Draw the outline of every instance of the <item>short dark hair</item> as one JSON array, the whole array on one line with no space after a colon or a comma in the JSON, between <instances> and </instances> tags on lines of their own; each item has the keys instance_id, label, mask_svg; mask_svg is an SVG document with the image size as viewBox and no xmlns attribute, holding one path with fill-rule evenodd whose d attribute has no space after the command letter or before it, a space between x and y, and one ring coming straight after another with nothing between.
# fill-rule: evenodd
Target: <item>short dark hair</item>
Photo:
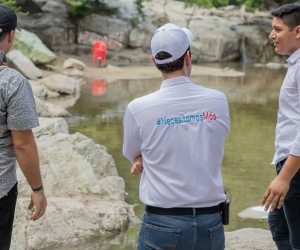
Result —
<instances>
[{"instance_id":1,"label":"short dark hair","mask_svg":"<svg viewBox=\"0 0 300 250\"><path fill-rule=\"evenodd\" d=\"M300 24L300 4L295 4L297 3L293 4L286 4L272 11L271 14L273 17L277 17L281 19L285 25L287 25L290 31Z\"/></svg>"},{"instance_id":2,"label":"short dark hair","mask_svg":"<svg viewBox=\"0 0 300 250\"><path fill-rule=\"evenodd\" d=\"M184 54L181 57L174 61L169 63L161 64L156 64L157 69L164 73L171 73L178 70L182 69L184 65L184 57L189 50L190 53L190 47L188 47L188 48ZM163 51L156 54L155 58L159 60L163 60L172 57L172 55L167 52Z\"/></svg>"},{"instance_id":3,"label":"short dark hair","mask_svg":"<svg viewBox=\"0 0 300 250\"><path fill-rule=\"evenodd\" d=\"M0 42L2 42L8 34L10 31L6 32L0 33Z\"/></svg>"}]
</instances>

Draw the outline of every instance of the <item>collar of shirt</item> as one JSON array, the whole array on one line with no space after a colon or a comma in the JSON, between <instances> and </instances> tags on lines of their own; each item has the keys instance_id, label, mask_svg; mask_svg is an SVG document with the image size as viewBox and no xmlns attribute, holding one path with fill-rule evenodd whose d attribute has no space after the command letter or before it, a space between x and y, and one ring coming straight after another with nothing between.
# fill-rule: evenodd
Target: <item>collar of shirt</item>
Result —
<instances>
[{"instance_id":1,"label":"collar of shirt","mask_svg":"<svg viewBox=\"0 0 300 250\"><path fill-rule=\"evenodd\" d=\"M5 53L4 52L0 50L0 61L5 62L3 63L7 63L7 59Z\"/></svg>"},{"instance_id":2,"label":"collar of shirt","mask_svg":"<svg viewBox=\"0 0 300 250\"><path fill-rule=\"evenodd\" d=\"M294 52L286 61L287 61L289 65L291 65L295 64L300 57L300 48Z\"/></svg>"},{"instance_id":3,"label":"collar of shirt","mask_svg":"<svg viewBox=\"0 0 300 250\"><path fill-rule=\"evenodd\" d=\"M189 78L186 76L179 76L181 77L176 77L165 80L162 83L160 89L167 87L169 87L175 85L187 83L190 83L191 82Z\"/></svg>"}]
</instances>

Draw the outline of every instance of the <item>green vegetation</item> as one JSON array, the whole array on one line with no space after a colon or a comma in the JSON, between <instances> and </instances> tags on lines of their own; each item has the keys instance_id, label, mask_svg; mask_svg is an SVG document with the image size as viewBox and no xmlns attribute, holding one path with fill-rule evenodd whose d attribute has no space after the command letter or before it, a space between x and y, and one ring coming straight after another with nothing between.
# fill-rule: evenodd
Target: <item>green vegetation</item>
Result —
<instances>
[{"instance_id":1,"label":"green vegetation","mask_svg":"<svg viewBox=\"0 0 300 250\"><path fill-rule=\"evenodd\" d=\"M152 1L150 0L135 0L135 2L134 2L136 6L137 12L138 12L136 16L130 19L130 22L132 26L133 27L137 26L137 25L139 21L139 19L143 20L144 22L145 18L145 14L144 9L143 2L148 1Z\"/></svg>"},{"instance_id":2,"label":"green vegetation","mask_svg":"<svg viewBox=\"0 0 300 250\"><path fill-rule=\"evenodd\" d=\"M184 2L186 6L196 6L206 8L211 8L216 7L216 8L229 5L235 5L237 6L244 5L246 6L248 11L253 11L257 9L266 9L265 2L274 2L280 5L288 3L292 3L296 1L292 0L176 0L179 1Z\"/></svg>"},{"instance_id":3,"label":"green vegetation","mask_svg":"<svg viewBox=\"0 0 300 250\"><path fill-rule=\"evenodd\" d=\"M118 8L114 7L110 7L102 0L84 0L80 1L72 0L66 0L66 2L70 7L68 14L70 19L80 19L88 15L93 13L98 14L112 15L118 12Z\"/></svg>"},{"instance_id":4,"label":"green vegetation","mask_svg":"<svg viewBox=\"0 0 300 250\"><path fill-rule=\"evenodd\" d=\"M246 7L249 9L247 10L262 9L265 7L264 4L264 0L237 0L238 3L246 5Z\"/></svg>"},{"instance_id":5,"label":"green vegetation","mask_svg":"<svg viewBox=\"0 0 300 250\"><path fill-rule=\"evenodd\" d=\"M22 14L27 14L21 11L21 7L17 7L16 0L0 0L0 3L6 5L12 9L17 13Z\"/></svg>"},{"instance_id":6,"label":"green vegetation","mask_svg":"<svg viewBox=\"0 0 300 250\"><path fill-rule=\"evenodd\" d=\"M186 6L193 6L195 5L201 7L207 8L218 7L225 6L229 4L229 0L177 0L183 2L184 2Z\"/></svg>"},{"instance_id":7,"label":"green vegetation","mask_svg":"<svg viewBox=\"0 0 300 250\"><path fill-rule=\"evenodd\" d=\"M139 14L142 18L144 21L145 15L145 14L143 10L144 7L142 3L145 1L145 0L139 0L135 0L136 7ZM150 0L146 0L147 1L148 1Z\"/></svg>"}]
</instances>

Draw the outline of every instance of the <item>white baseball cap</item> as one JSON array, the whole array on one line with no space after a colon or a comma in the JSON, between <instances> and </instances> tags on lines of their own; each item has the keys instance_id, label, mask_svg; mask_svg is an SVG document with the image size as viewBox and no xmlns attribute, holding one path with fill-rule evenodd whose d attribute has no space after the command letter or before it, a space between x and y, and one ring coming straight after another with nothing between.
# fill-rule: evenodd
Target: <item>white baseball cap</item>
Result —
<instances>
[{"instance_id":1,"label":"white baseball cap","mask_svg":"<svg viewBox=\"0 0 300 250\"><path fill-rule=\"evenodd\" d=\"M163 64L172 62L182 57L190 45L194 38L193 34L189 29L185 28L181 28L176 25L171 23L167 23L161 27L156 30L153 37L151 41L151 49L154 59L157 64ZM173 56L169 58L162 60L156 59L155 57L158 53L163 51L167 52Z\"/></svg>"}]
</instances>

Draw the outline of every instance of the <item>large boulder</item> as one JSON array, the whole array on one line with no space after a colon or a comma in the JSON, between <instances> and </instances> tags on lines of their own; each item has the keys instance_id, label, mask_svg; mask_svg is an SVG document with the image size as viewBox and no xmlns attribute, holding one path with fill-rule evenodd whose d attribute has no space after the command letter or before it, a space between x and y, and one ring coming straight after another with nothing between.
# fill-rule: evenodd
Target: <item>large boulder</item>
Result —
<instances>
[{"instance_id":1,"label":"large boulder","mask_svg":"<svg viewBox=\"0 0 300 250\"><path fill-rule=\"evenodd\" d=\"M66 94L73 95L79 93L80 89L79 82L75 79L69 76L61 74L53 74L49 76L42 79L38 80L39 83L54 92L56 92L62 94Z\"/></svg>"},{"instance_id":2,"label":"large boulder","mask_svg":"<svg viewBox=\"0 0 300 250\"><path fill-rule=\"evenodd\" d=\"M194 41L191 45L192 59L198 61L232 61L237 59L240 55L239 47L240 45L240 38L235 31L230 28L224 19L219 17L213 16L197 16L197 18L191 20L189 27L193 32L194 36Z\"/></svg>"},{"instance_id":3,"label":"large boulder","mask_svg":"<svg viewBox=\"0 0 300 250\"><path fill-rule=\"evenodd\" d=\"M65 69L70 68L74 68L80 70L84 70L85 67L86 69L86 64L79 60L74 58L69 58L65 60L63 64L63 68Z\"/></svg>"},{"instance_id":4,"label":"large boulder","mask_svg":"<svg viewBox=\"0 0 300 250\"><path fill-rule=\"evenodd\" d=\"M34 222L27 219L30 213L27 209L30 199L30 188L20 168L17 169L19 195L15 217L11 249L19 250L29 250L60 246L64 249L63 245L77 244L96 237L104 239L128 228L131 222L140 222L134 214L133 206L124 202L125 192L124 180L119 176L112 156L108 154L105 147L95 143L94 141L79 133L69 135L66 121L61 118L39 118L40 126L33 130L38 148L43 181L48 202L48 206L45 215L39 220Z\"/></svg>"},{"instance_id":5,"label":"large boulder","mask_svg":"<svg viewBox=\"0 0 300 250\"><path fill-rule=\"evenodd\" d=\"M70 116L70 114L67 110L62 107L59 106L52 103L46 102L43 100L35 96L35 100L37 113L39 117L63 117Z\"/></svg>"},{"instance_id":6,"label":"large boulder","mask_svg":"<svg viewBox=\"0 0 300 250\"><path fill-rule=\"evenodd\" d=\"M57 92L55 92L50 90L45 86L41 84L37 81L29 80L29 82L31 85L33 92L35 96L43 99L48 98L53 98L58 97L61 95Z\"/></svg>"},{"instance_id":7,"label":"large boulder","mask_svg":"<svg viewBox=\"0 0 300 250\"><path fill-rule=\"evenodd\" d=\"M277 249L275 243L273 242L271 234L269 230L266 230L258 228L244 228L234 231L225 233L225 249L228 250L236 250L240 249L247 250L273 250Z\"/></svg>"},{"instance_id":8,"label":"large boulder","mask_svg":"<svg viewBox=\"0 0 300 250\"><path fill-rule=\"evenodd\" d=\"M227 6L223 8L217 8L207 9L191 7L185 7L183 2L175 1L167 1L162 5L161 1L157 0L151 0L153 1L144 3L144 8L148 14L146 20L151 20L152 23L163 24L161 23L171 22L180 26L190 28L194 34L196 40L191 44L192 50L192 59L197 62L202 61L223 61L246 60L260 62L266 62L275 60L280 61L279 57L275 53L268 35L271 30L272 17L268 11L246 12L245 6L240 7L231 6Z\"/></svg>"},{"instance_id":9,"label":"large boulder","mask_svg":"<svg viewBox=\"0 0 300 250\"><path fill-rule=\"evenodd\" d=\"M127 47L128 41L128 36L131 29L129 22L124 20L118 19L112 17L94 14L92 14L80 20L79 29L79 35L78 42L81 44L92 45L95 40L99 40L105 42L108 48L112 50L119 50Z\"/></svg>"},{"instance_id":10,"label":"large boulder","mask_svg":"<svg viewBox=\"0 0 300 250\"><path fill-rule=\"evenodd\" d=\"M156 26L151 23L146 22L142 22L131 30L129 35L129 39L128 46L132 48L138 48L140 47L144 49L144 50L148 50L150 47L150 43L154 32L157 28Z\"/></svg>"},{"instance_id":11,"label":"large boulder","mask_svg":"<svg viewBox=\"0 0 300 250\"><path fill-rule=\"evenodd\" d=\"M48 205L45 215L39 220L34 222L28 220L29 213L27 209L30 201L29 196L25 197L19 196L16 209L11 249L16 250L24 250L47 249L55 246L66 250L68 246L82 243L96 238L103 239L110 237L128 228L130 221L137 220L134 214L133 207L122 201L114 202L110 201L106 201L97 196L90 195L85 197L72 196L68 197L52 197L46 194L48 198ZM73 176L69 176L65 178L70 178Z\"/></svg>"},{"instance_id":12,"label":"large boulder","mask_svg":"<svg viewBox=\"0 0 300 250\"><path fill-rule=\"evenodd\" d=\"M43 77L43 74L41 70L35 66L35 64L19 50L11 50L7 55L8 62L10 67L14 68L24 75L25 77L29 79L36 80Z\"/></svg>"},{"instance_id":13,"label":"large boulder","mask_svg":"<svg viewBox=\"0 0 300 250\"><path fill-rule=\"evenodd\" d=\"M21 32L16 32L15 39L13 46L14 49L19 50L35 64L46 64L52 62L55 58L56 60L56 55L44 45L42 41L38 36L33 33L29 32L24 29L23 28Z\"/></svg>"}]
</instances>

